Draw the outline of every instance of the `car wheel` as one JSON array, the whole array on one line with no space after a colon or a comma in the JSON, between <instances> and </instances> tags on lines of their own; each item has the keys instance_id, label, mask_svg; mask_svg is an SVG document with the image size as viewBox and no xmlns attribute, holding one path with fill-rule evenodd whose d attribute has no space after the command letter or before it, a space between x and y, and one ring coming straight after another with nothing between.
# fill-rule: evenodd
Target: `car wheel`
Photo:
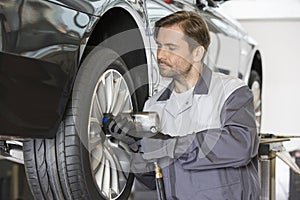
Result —
<instances>
[{"instance_id":1,"label":"car wheel","mask_svg":"<svg viewBox=\"0 0 300 200\"><path fill-rule=\"evenodd\" d=\"M258 132L259 133L261 129L261 125L262 107L262 100L261 96L262 88L262 83L261 78L258 72L254 70L251 70L251 72L249 80L249 86L253 93L254 101L255 116L256 120L256 124Z\"/></svg>"},{"instance_id":2,"label":"car wheel","mask_svg":"<svg viewBox=\"0 0 300 200\"><path fill-rule=\"evenodd\" d=\"M137 109L137 100L134 94L133 81L127 69L125 64L117 54L109 49L95 47L88 55L82 64L75 81L73 92L69 105L59 129L54 139L35 139L24 142L24 158L26 174L32 192L37 199L127 199L130 194L134 177L130 170L130 150L126 145L113 139L102 131L102 123L103 113L111 113L115 115L121 112L129 112Z\"/></svg>"}]
</instances>

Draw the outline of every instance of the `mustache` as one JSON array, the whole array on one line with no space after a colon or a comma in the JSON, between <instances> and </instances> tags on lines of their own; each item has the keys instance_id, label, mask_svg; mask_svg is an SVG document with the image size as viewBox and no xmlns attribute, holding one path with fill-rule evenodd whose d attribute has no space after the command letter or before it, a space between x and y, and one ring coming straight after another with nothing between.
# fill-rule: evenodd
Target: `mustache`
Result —
<instances>
[{"instance_id":1,"label":"mustache","mask_svg":"<svg viewBox=\"0 0 300 200\"><path fill-rule=\"evenodd\" d=\"M172 65L170 63L164 60L158 60L158 62L159 66L163 64L164 65L166 65L170 67Z\"/></svg>"}]
</instances>

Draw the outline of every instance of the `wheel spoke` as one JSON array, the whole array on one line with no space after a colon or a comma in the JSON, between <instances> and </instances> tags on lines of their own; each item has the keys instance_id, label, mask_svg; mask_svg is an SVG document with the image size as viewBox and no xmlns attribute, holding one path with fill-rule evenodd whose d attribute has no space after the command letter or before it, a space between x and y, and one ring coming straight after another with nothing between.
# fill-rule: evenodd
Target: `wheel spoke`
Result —
<instances>
[{"instance_id":1,"label":"wheel spoke","mask_svg":"<svg viewBox=\"0 0 300 200\"><path fill-rule=\"evenodd\" d=\"M90 129L89 134L89 138L90 136L89 141L91 146L92 144L92 142L96 139L94 138L98 138L101 139L100 135L102 131L101 125L98 119L94 118L90 118L89 129ZM92 149L90 148L89 150L92 150L93 148Z\"/></svg>"},{"instance_id":2,"label":"wheel spoke","mask_svg":"<svg viewBox=\"0 0 300 200\"><path fill-rule=\"evenodd\" d=\"M90 117L90 123L93 124L94 123L100 125L99 119L95 117Z\"/></svg>"},{"instance_id":3,"label":"wheel spoke","mask_svg":"<svg viewBox=\"0 0 300 200\"><path fill-rule=\"evenodd\" d=\"M91 151L92 157L93 158L92 161L92 169L95 174L101 166L102 163L101 162L103 155L103 150L101 145L99 145Z\"/></svg>"},{"instance_id":4,"label":"wheel spoke","mask_svg":"<svg viewBox=\"0 0 300 200\"><path fill-rule=\"evenodd\" d=\"M97 119L93 118L92 117L90 124L90 133L89 144L88 148L91 155L92 160L91 161L92 170L94 171L99 167L100 161L102 158L103 153L102 144L105 141L102 141L100 136L101 132L102 131Z\"/></svg>"},{"instance_id":5,"label":"wheel spoke","mask_svg":"<svg viewBox=\"0 0 300 200\"><path fill-rule=\"evenodd\" d=\"M127 161L131 159L130 158L128 154L125 154L124 150L119 147L121 146L117 145L115 146L111 146L111 151L114 151L111 154L116 164L118 174L118 178L119 182L126 182L127 176L125 173L125 172L129 172L130 168L130 163ZM121 183L120 185L122 185Z\"/></svg>"},{"instance_id":6,"label":"wheel spoke","mask_svg":"<svg viewBox=\"0 0 300 200\"><path fill-rule=\"evenodd\" d=\"M107 107L106 98L107 100L106 96L106 92L104 84L104 77L102 77L102 81L99 86L97 94L97 98L100 105L102 111L106 113L107 113Z\"/></svg>"},{"instance_id":7,"label":"wheel spoke","mask_svg":"<svg viewBox=\"0 0 300 200\"><path fill-rule=\"evenodd\" d=\"M101 105L99 101L98 96L96 93L94 96L94 101L93 105L92 116L96 118L97 119L102 119L103 117L103 112L101 108Z\"/></svg>"},{"instance_id":8,"label":"wheel spoke","mask_svg":"<svg viewBox=\"0 0 300 200\"><path fill-rule=\"evenodd\" d=\"M97 182L100 189L102 190L103 186L104 177L105 171L105 164L106 160L104 155L101 160L100 165L98 169L98 171L96 171L95 176L95 178Z\"/></svg>"},{"instance_id":9,"label":"wheel spoke","mask_svg":"<svg viewBox=\"0 0 300 200\"><path fill-rule=\"evenodd\" d=\"M126 92L127 91L120 91L119 96L118 94L119 98L118 97L117 101L114 108L113 109L112 114L115 115L119 113L122 109L124 106L126 102L126 98L129 98L128 97L128 96L126 97Z\"/></svg>"},{"instance_id":10,"label":"wheel spoke","mask_svg":"<svg viewBox=\"0 0 300 200\"><path fill-rule=\"evenodd\" d=\"M110 197L114 197L119 193L119 189L118 176L116 162L111 154L111 152L107 151L105 151L105 154L110 164L110 193Z\"/></svg>"},{"instance_id":11,"label":"wheel spoke","mask_svg":"<svg viewBox=\"0 0 300 200\"><path fill-rule=\"evenodd\" d=\"M102 131L101 125L102 126L99 121L99 119L93 117L89 119L91 120L90 121L89 125L90 133L89 131L90 138L93 138L97 136L100 137L100 135Z\"/></svg>"},{"instance_id":12,"label":"wheel spoke","mask_svg":"<svg viewBox=\"0 0 300 200\"><path fill-rule=\"evenodd\" d=\"M132 107L131 104L132 106L131 98L128 92L126 95L126 97L124 101L125 102L122 108L120 109L123 111L132 111Z\"/></svg>"},{"instance_id":13,"label":"wheel spoke","mask_svg":"<svg viewBox=\"0 0 300 200\"><path fill-rule=\"evenodd\" d=\"M106 96L107 103L107 107L106 111L109 113L111 113L112 106L113 96L113 74L111 71L106 78L105 80Z\"/></svg>"},{"instance_id":14,"label":"wheel spoke","mask_svg":"<svg viewBox=\"0 0 300 200\"><path fill-rule=\"evenodd\" d=\"M97 137L90 138L89 145L89 149L90 151L97 150L99 147L100 145L101 149L102 150L103 141L102 143L101 138L96 136ZM99 157L98 155L97 157L93 157L95 158ZM103 153L101 152L100 152L101 154Z\"/></svg>"},{"instance_id":15,"label":"wheel spoke","mask_svg":"<svg viewBox=\"0 0 300 200\"><path fill-rule=\"evenodd\" d=\"M105 196L109 196L111 184L111 170L110 163L108 159L106 159L105 162L103 178L101 181L102 181L102 191L107 195Z\"/></svg>"},{"instance_id":16,"label":"wheel spoke","mask_svg":"<svg viewBox=\"0 0 300 200\"><path fill-rule=\"evenodd\" d=\"M113 111L118 104L119 94L121 91L120 92L120 87L122 80L122 79L120 76L118 79L117 77L114 81L114 88L112 92L113 92L112 105L112 107L110 111L113 113Z\"/></svg>"}]
</instances>

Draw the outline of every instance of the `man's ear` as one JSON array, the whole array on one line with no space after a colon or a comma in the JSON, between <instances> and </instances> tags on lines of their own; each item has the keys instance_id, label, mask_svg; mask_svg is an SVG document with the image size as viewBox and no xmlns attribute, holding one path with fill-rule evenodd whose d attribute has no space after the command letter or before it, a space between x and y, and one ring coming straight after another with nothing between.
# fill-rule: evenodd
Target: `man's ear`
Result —
<instances>
[{"instance_id":1,"label":"man's ear","mask_svg":"<svg viewBox=\"0 0 300 200\"><path fill-rule=\"evenodd\" d=\"M200 45L200 46L197 47L193 50L194 62L198 63L196 62L201 62L203 57L204 57L205 52L205 48L204 47Z\"/></svg>"}]
</instances>

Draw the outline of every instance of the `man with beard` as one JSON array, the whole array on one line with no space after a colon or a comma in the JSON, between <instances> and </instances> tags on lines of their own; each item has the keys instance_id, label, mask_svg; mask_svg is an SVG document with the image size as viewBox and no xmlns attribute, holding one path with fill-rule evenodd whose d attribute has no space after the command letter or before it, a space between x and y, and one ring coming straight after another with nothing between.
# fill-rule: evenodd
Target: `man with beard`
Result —
<instances>
[{"instance_id":1,"label":"man with beard","mask_svg":"<svg viewBox=\"0 0 300 200\"><path fill-rule=\"evenodd\" d=\"M161 165L164 178L164 183L167 199L179 199L186 200L190 199L235 200L259 200L259 183L255 164L257 160L258 143L253 104L253 97L252 93L246 84L237 78L214 72L202 62L210 43L209 31L205 22L199 15L192 12L181 11L160 19L155 25L155 36L157 44L157 58L161 76L174 79L168 87L158 92L145 103L144 110L157 112L160 118L161 128L161 133L151 138L144 138L137 142L134 138L126 134L128 130L127 123L115 120L108 127L113 137L126 142L131 146L140 147L139 151L144 163L150 163L156 160ZM149 179L154 179L148 172L148 176L137 174L138 179L151 188L155 188L154 182ZM142 168L144 170L149 169L149 165Z\"/></svg>"}]
</instances>

